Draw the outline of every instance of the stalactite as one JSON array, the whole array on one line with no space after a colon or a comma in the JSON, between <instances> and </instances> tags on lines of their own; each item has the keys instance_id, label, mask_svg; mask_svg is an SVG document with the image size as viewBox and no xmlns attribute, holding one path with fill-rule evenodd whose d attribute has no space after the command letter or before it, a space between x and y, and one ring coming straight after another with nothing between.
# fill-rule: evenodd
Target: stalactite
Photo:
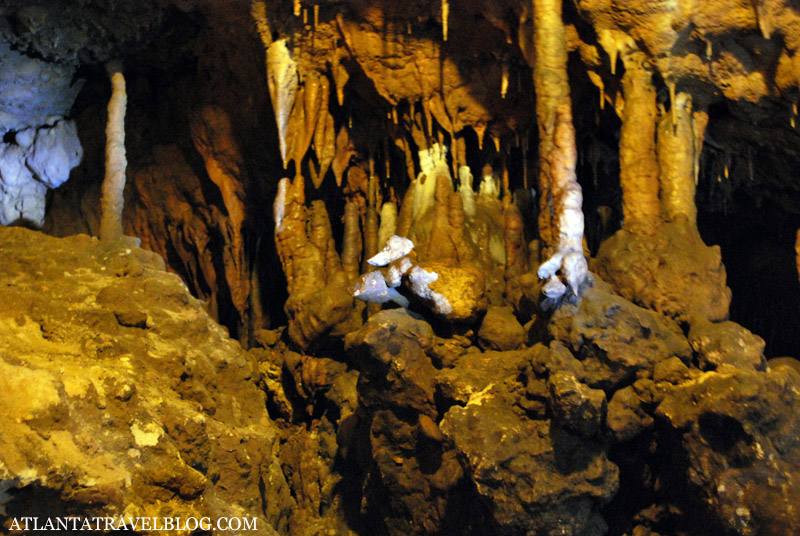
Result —
<instances>
[{"instance_id":1,"label":"stalactite","mask_svg":"<svg viewBox=\"0 0 800 536\"><path fill-rule=\"evenodd\" d=\"M267 10L265 1L261 0L256 0L251 3L251 8L250 12L252 18L255 22L257 31L266 50L272 42L272 33L267 15Z\"/></svg>"},{"instance_id":2,"label":"stalactite","mask_svg":"<svg viewBox=\"0 0 800 536\"><path fill-rule=\"evenodd\" d=\"M323 102L323 110L321 110L319 120L314 135L314 146L317 159L320 165L320 169L318 175L318 179L314 182L314 186L318 188L330 168L333 161L336 155L336 137L333 117L328 109L328 102L326 97Z\"/></svg>"},{"instance_id":3,"label":"stalactite","mask_svg":"<svg viewBox=\"0 0 800 536\"><path fill-rule=\"evenodd\" d=\"M678 110L676 102L676 82L669 73L666 77L665 82L667 86L669 91L670 107L672 116L672 120L673 124L677 124L677 110Z\"/></svg>"},{"instance_id":4,"label":"stalactite","mask_svg":"<svg viewBox=\"0 0 800 536\"><path fill-rule=\"evenodd\" d=\"M758 27L763 37L768 40L771 38L773 27L768 14L764 8L763 3L762 5L763 0L751 0L755 14Z\"/></svg>"},{"instance_id":5,"label":"stalactite","mask_svg":"<svg viewBox=\"0 0 800 536\"><path fill-rule=\"evenodd\" d=\"M509 81L509 67L507 62L503 62L502 65L501 88L501 98L505 99L507 94Z\"/></svg>"},{"instance_id":6,"label":"stalactite","mask_svg":"<svg viewBox=\"0 0 800 536\"><path fill-rule=\"evenodd\" d=\"M553 280L559 270L575 295L580 295L582 283L589 274L583 252L583 231L582 192L575 176L576 152L567 69L567 50L560 0L533 0L534 12L534 44L536 51L534 70L534 82L537 100L537 116L540 134L540 200L541 206L539 229L544 256L549 258L539 267L538 274L540 278Z\"/></svg>"},{"instance_id":7,"label":"stalactite","mask_svg":"<svg viewBox=\"0 0 800 536\"><path fill-rule=\"evenodd\" d=\"M483 146L484 138L486 130L486 124L480 123L472 126L477 135L479 144L479 150L483 151Z\"/></svg>"},{"instance_id":8,"label":"stalactite","mask_svg":"<svg viewBox=\"0 0 800 536\"><path fill-rule=\"evenodd\" d=\"M125 145L125 114L127 103L126 83L119 64L113 61L107 67L112 87L112 94L108 106L108 119L106 129L105 176L102 186L100 238L106 240L115 240L123 237L122 216L124 200L123 193L125 188L127 163Z\"/></svg>"},{"instance_id":9,"label":"stalactite","mask_svg":"<svg viewBox=\"0 0 800 536\"><path fill-rule=\"evenodd\" d=\"M350 139L348 129L342 125L337 135L335 141L335 155L332 161L332 167L335 177L337 186L341 186L343 174L349 165L351 159L356 153Z\"/></svg>"},{"instance_id":10,"label":"stalactite","mask_svg":"<svg viewBox=\"0 0 800 536\"><path fill-rule=\"evenodd\" d=\"M692 122L694 141L694 161L693 165L695 186L699 183L700 162L700 158L702 154L705 133L709 119L709 114L703 110L697 110L692 113ZM752 160L749 161L752 177Z\"/></svg>"},{"instance_id":11,"label":"stalactite","mask_svg":"<svg viewBox=\"0 0 800 536\"><path fill-rule=\"evenodd\" d=\"M620 184L623 195L623 221L626 229L650 233L658 224L660 213L658 174L658 165L655 146L657 109L656 105L656 92L652 85L652 74L645 64L644 54L638 51L623 54L625 69L622 81L625 104L622 119L619 147L620 169Z\"/></svg>"},{"instance_id":12,"label":"stalactite","mask_svg":"<svg viewBox=\"0 0 800 536\"><path fill-rule=\"evenodd\" d=\"M267 49L267 71L269 91L278 130L281 154L285 168L288 164L288 146L289 122L297 93L298 85L297 65L292 58L287 43L287 38L272 42Z\"/></svg>"},{"instance_id":13,"label":"stalactite","mask_svg":"<svg viewBox=\"0 0 800 536\"><path fill-rule=\"evenodd\" d=\"M664 114L660 121L658 131L658 153L660 173L662 212L666 220L671 221L684 216L692 226L696 225L695 184L694 180L695 140L692 117L692 99L687 93L679 93L672 103L673 109L669 115Z\"/></svg>"},{"instance_id":14,"label":"stalactite","mask_svg":"<svg viewBox=\"0 0 800 536\"><path fill-rule=\"evenodd\" d=\"M449 0L442 0L441 4L442 16L442 24L443 40L446 41L448 40L448 30L449 8Z\"/></svg>"},{"instance_id":15,"label":"stalactite","mask_svg":"<svg viewBox=\"0 0 800 536\"><path fill-rule=\"evenodd\" d=\"M331 67L330 68L336 89L337 101L341 108L344 104L344 89L349 79L349 73L342 63L342 54L344 54L342 47L337 47L334 51L332 55Z\"/></svg>"}]
</instances>

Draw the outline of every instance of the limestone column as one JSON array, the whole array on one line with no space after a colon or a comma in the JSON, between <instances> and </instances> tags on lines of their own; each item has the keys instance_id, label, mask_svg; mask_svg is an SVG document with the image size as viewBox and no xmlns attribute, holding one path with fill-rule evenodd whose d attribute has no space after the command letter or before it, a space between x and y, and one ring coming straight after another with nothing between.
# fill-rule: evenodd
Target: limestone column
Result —
<instances>
[{"instance_id":1,"label":"limestone column","mask_svg":"<svg viewBox=\"0 0 800 536\"><path fill-rule=\"evenodd\" d=\"M693 125L691 97L685 93L679 93L673 101L671 113L664 113L659 123L658 132L658 156L662 214L665 220L672 221L684 217L691 226L696 226L697 212L695 201L696 186L695 181L695 155L696 145Z\"/></svg>"},{"instance_id":2,"label":"limestone column","mask_svg":"<svg viewBox=\"0 0 800 536\"><path fill-rule=\"evenodd\" d=\"M619 147L620 165L620 184L622 191L623 224L626 229L645 232L652 231L658 224L660 216L659 187L659 168L656 156L656 121L657 117L656 92L652 84L652 73L645 64L645 55L639 51L622 54L625 70L622 80L624 103Z\"/></svg>"},{"instance_id":3,"label":"limestone column","mask_svg":"<svg viewBox=\"0 0 800 536\"><path fill-rule=\"evenodd\" d=\"M125 176L127 164L125 146L125 139L124 122L127 100L125 79L122 73L120 64L113 62L108 65L107 69L110 75L112 87L112 95L108 105L108 119L106 129L105 176L102 188L100 234L101 239L115 240L123 237L122 217L123 207L123 194L126 180Z\"/></svg>"}]
</instances>

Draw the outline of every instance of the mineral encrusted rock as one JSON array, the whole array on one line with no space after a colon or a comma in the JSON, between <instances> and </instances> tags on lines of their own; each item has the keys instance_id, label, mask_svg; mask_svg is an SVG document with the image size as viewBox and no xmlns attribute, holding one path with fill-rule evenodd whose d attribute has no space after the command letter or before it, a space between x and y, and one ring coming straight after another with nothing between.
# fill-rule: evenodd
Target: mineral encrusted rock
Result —
<instances>
[{"instance_id":1,"label":"mineral encrusted rock","mask_svg":"<svg viewBox=\"0 0 800 536\"><path fill-rule=\"evenodd\" d=\"M717 322L727 318L732 293L726 285L726 274L718 246L708 247L703 242L695 228L681 220L660 225L652 235L632 233L623 228L602 244L597 256L592 262L592 269L611 285L617 293L639 305L654 310L683 322L690 322L694 317Z\"/></svg>"},{"instance_id":2,"label":"mineral encrusted rock","mask_svg":"<svg viewBox=\"0 0 800 536\"><path fill-rule=\"evenodd\" d=\"M581 439L545 418L530 418L517 405L525 389L518 379L534 355L530 352L467 352L456 359L452 367L437 373L428 354L435 344L430 325L398 309L373 315L361 329L347 337L347 349L360 364L359 397L370 425L371 453L375 464L368 478L380 491L366 499L388 501L384 506L373 504L384 513L388 534L426 534L437 530L448 531L507 534L562 530L575 534L602 535L604 524L598 507L610 499L617 486L617 468L606 459L603 443ZM437 393L450 403L439 423L435 402ZM566 410L573 403L580 414L583 403L564 396L559 405ZM559 456L562 447L574 452L574 465ZM604 419L600 411L593 420L596 432ZM579 390L595 393L584 384ZM604 410L605 398L598 390L603 399L598 409ZM550 399L545 389L541 390L545 400ZM531 376L530 383L540 382Z\"/></svg>"},{"instance_id":3,"label":"mineral encrusted rock","mask_svg":"<svg viewBox=\"0 0 800 536\"><path fill-rule=\"evenodd\" d=\"M60 240L18 228L0 228L0 249L2 253L0 298L5 305L0 313L0 358L1 420L0 477L4 483L2 507L6 516L75 514L82 516L249 516L257 518L258 534L278 534L286 527L294 503L276 457L278 430L266 414L264 393L257 388L258 371L255 363L207 314L175 275L165 273L163 261L152 253L113 242L100 242L84 235Z\"/></svg>"}]
</instances>

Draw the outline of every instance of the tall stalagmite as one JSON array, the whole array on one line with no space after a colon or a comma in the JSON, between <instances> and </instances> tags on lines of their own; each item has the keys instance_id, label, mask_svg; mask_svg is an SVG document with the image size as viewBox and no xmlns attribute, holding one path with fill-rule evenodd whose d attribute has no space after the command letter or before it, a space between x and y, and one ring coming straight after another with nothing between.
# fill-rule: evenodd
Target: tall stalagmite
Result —
<instances>
[{"instance_id":1,"label":"tall stalagmite","mask_svg":"<svg viewBox=\"0 0 800 536\"><path fill-rule=\"evenodd\" d=\"M653 229L658 223L660 213L658 165L656 158L655 143L657 110L656 105L656 93L652 83L652 73L647 65L644 53L637 51L623 53L625 72L622 79L624 102L619 148L620 168L620 184L623 194L623 208L624 226L630 230L645 232Z\"/></svg>"},{"instance_id":2,"label":"tall stalagmite","mask_svg":"<svg viewBox=\"0 0 800 536\"><path fill-rule=\"evenodd\" d=\"M583 253L583 235L582 192L575 175L576 156L575 135L572 117L569 82L567 72L567 48L560 0L533 0L534 12L534 42L536 53L534 69L537 115L540 137L540 207L539 228L543 263L538 269L539 278L548 279L551 288L558 288L557 293L563 294L567 290L557 279L556 274L559 270L574 294L579 295L581 283L587 278L588 270Z\"/></svg>"},{"instance_id":3,"label":"tall stalagmite","mask_svg":"<svg viewBox=\"0 0 800 536\"><path fill-rule=\"evenodd\" d=\"M663 114L658 129L658 152L661 190L662 212L665 220L672 221L684 217L692 227L696 226L697 212L695 201L695 153L696 147L692 113L692 99L687 93L679 93L672 103L672 112Z\"/></svg>"},{"instance_id":4,"label":"tall stalagmite","mask_svg":"<svg viewBox=\"0 0 800 536\"><path fill-rule=\"evenodd\" d=\"M113 61L107 67L112 82L112 94L108 107L108 120L106 130L105 178L102 187L102 211L100 227L100 238L111 240L123 238L122 218L123 204L123 193L125 186L125 176L127 164L125 145L125 129L124 122L127 99L125 79L121 71L121 65Z\"/></svg>"}]
</instances>

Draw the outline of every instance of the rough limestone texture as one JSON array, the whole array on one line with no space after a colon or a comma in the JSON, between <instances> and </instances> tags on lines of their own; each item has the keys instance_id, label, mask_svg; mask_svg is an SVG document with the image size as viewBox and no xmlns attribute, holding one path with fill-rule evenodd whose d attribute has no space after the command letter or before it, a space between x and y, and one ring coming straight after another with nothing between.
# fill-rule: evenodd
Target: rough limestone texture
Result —
<instances>
[{"instance_id":1,"label":"rough limestone texture","mask_svg":"<svg viewBox=\"0 0 800 536\"><path fill-rule=\"evenodd\" d=\"M492 518L499 527L496 534L571 534L588 536L604 534L606 526L599 510L616 492L618 484L617 467L607 459L605 445L571 431L587 427L599 431L603 421L603 413L584 419L584 406L580 396L568 396L567 389L555 388L548 392L546 376L550 373L553 383L559 383L555 376L570 373L561 367L567 356L544 356L547 352L542 345L525 351L465 353L454 368L443 370L437 378L437 388L443 398L453 400L440 425L443 434L466 461L465 471L471 478L481 499L491 505ZM605 408L605 395L573 381L576 390L600 395L599 405Z\"/></svg>"},{"instance_id":2,"label":"rough limestone texture","mask_svg":"<svg viewBox=\"0 0 800 536\"><path fill-rule=\"evenodd\" d=\"M514 315L511 307L502 307L490 306L482 321L478 334L479 345L484 349L502 351L518 349L528 340L524 329Z\"/></svg>"},{"instance_id":3,"label":"rough limestone texture","mask_svg":"<svg viewBox=\"0 0 800 536\"><path fill-rule=\"evenodd\" d=\"M4 305L0 313L0 471L4 491L0 505L5 516L103 515L124 516L251 516L257 519L257 534L281 534L294 504L276 456L278 430L267 415L264 394L257 388L258 366L207 314L176 276L165 272L161 258L122 242L101 242L83 235L60 240L20 228L0 228L0 300Z\"/></svg>"},{"instance_id":4,"label":"rough limestone texture","mask_svg":"<svg viewBox=\"0 0 800 536\"><path fill-rule=\"evenodd\" d=\"M550 335L570 347L585 367L587 382L592 387L608 390L635 378L638 373L648 370L660 361L676 356L688 364L692 356L692 351L677 323L654 312L644 309L617 295L613 294L607 284L595 276L595 286L586 291L585 297L576 305L564 305L554 314L548 327Z\"/></svg>"},{"instance_id":5,"label":"rough limestone texture","mask_svg":"<svg viewBox=\"0 0 800 536\"><path fill-rule=\"evenodd\" d=\"M766 365L764 354L765 341L738 324L729 321L718 323L713 323L701 321L692 325L689 334L689 341L698 356L700 368L704 370L713 370L725 365L729 365L739 368L753 370L764 370Z\"/></svg>"},{"instance_id":6,"label":"rough limestone texture","mask_svg":"<svg viewBox=\"0 0 800 536\"><path fill-rule=\"evenodd\" d=\"M800 441L797 434L800 423L797 408L800 403L800 375L789 367L778 367L765 373L731 368L724 371L706 373L671 389L657 408L656 415L670 430L673 440L667 454L671 458L667 465L684 480L686 508L704 513L695 517L705 533L748 535L787 535L800 533Z\"/></svg>"},{"instance_id":7,"label":"rough limestone texture","mask_svg":"<svg viewBox=\"0 0 800 536\"><path fill-rule=\"evenodd\" d=\"M580 436L545 417L549 396L544 380L529 374L530 398L522 380L539 351L481 352L472 347L466 351L456 340L436 339L428 323L398 309L373 315L360 330L347 337L347 350L361 371L358 388L363 420L368 423L370 453L373 465L367 478L367 509L375 508L385 520L385 534L548 534L603 535L606 526L598 510L617 491L617 469L607 458L604 443ZM585 422L596 431L602 427L605 395L580 383L575 397L559 388L560 403L570 423ZM583 394L589 394L598 411L594 418L583 419ZM437 372L430 354L448 366ZM568 409L574 399L576 412ZM563 362L553 358L554 368ZM437 406L446 408L442 417Z\"/></svg>"},{"instance_id":8,"label":"rough limestone texture","mask_svg":"<svg viewBox=\"0 0 800 536\"><path fill-rule=\"evenodd\" d=\"M368 510L381 521L371 527L375 533L403 536L430 534L442 529L454 534L469 533L484 522L480 514L468 514L471 508L467 505L477 499L464 489L463 470L452 447L443 443L444 439L435 421L437 415L434 378L436 371L426 351L434 342L433 330L424 320L396 308L373 315L363 327L346 338L346 349L360 370L358 389L363 429L371 458L366 479L366 505ZM475 503L476 513L483 510Z\"/></svg>"},{"instance_id":9,"label":"rough limestone texture","mask_svg":"<svg viewBox=\"0 0 800 536\"><path fill-rule=\"evenodd\" d=\"M623 229L602 244L597 256L592 265L592 269L611 285L617 293L639 305L654 310L683 322L696 318L719 322L727 318L732 291L726 286L726 275L718 245L709 247L704 244L696 229L681 221L662 224L652 235L636 234Z\"/></svg>"}]
</instances>

